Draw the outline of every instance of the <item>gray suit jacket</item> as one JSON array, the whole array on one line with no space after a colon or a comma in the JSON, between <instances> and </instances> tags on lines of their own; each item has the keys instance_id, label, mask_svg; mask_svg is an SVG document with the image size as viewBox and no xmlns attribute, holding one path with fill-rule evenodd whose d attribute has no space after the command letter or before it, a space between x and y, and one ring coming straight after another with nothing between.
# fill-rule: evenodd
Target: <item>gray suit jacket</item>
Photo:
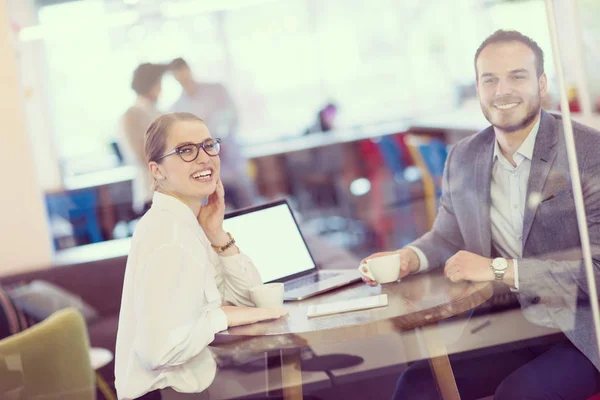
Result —
<instances>
[{"instance_id":1,"label":"gray suit jacket","mask_svg":"<svg viewBox=\"0 0 600 400\"><path fill-rule=\"evenodd\" d=\"M594 364L599 371L600 365L589 301L588 288L583 267L581 247L561 117L542 112L539 132L536 140L528 185L522 236L523 259L518 260L519 270L519 301L529 319L535 322L535 315L549 317ZM431 230L411 244L423 251L432 267L442 267L447 259L460 250L465 250L487 257L492 255L490 211L490 192L495 134L491 127L457 143L449 153L444 171L443 188L438 214ZM600 132L580 124L573 122L574 133L596 278L600 281Z\"/></svg>"}]
</instances>

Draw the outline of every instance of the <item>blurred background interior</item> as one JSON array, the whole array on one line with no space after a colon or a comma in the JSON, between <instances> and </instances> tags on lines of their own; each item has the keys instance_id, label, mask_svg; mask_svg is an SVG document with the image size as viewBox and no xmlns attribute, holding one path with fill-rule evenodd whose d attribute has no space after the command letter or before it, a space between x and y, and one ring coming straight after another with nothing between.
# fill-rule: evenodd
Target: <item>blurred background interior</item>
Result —
<instances>
[{"instance_id":1,"label":"blurred background interior","mask_svg":"<svg viewBox=\"0 0 600 400\"><path fill-rule=\"evenodd\" d=\"M498 28L517 29L536 39L546 51L550 93L545 100L545 109L558 110L558 100L543 1L474 0L422 2L380 0L375 8L363 1L317 0L264 1L108 0L59 1L55 0L6 0L25 104L27 131L40 192L44 195L54 250L129 237L139 215L132 211L132 181L137 171L123 158L121 117L137 98L131 87L132 73L141 62L168 63L179 56L185 59L196 81L222 84L232 101L237 124L221 133L212 123L213 136L223 136L225 150L231 136L247 161L242 169L253 186L251 204L283 196L290 198L307 229L359 254L402 246L426 230L435 214L435 201L447 146L487 125L476 101L472 55L481 38ZM581 0L574 9L567 1L557 2L559 22L571 107L578 117L597 127L596 115L600 106L600 83L592 72L600 69L597 18L600 14L600 3ZM156 106L158 112L169 112L183 89L170 73L165 73ZM207 119L224 110L210 109ZM582 23L576 27L571 23L575 18ZM230 204L230 209L249 204Z\"/></svg>"},{"instance_id":2,"label":"blurred background interior","mask_svg":"<svg viewBox=\"0 0 600 400\"><path fill-rule=\"evenodd\" d=\"M126 255L131 235L140 214L133 209L133 184L137 167L128 163L122 149L122 116L137 100L131 85L134 70L142 63L168 64L176 58L184 58L197 82L221 84L230 98L236 123L213 135L223 137L223 149L235 142L244 161L243 171L252 193L249 203L228 202L229 210L282 197L289 199L306 234L359 260L372 252L399 248L427 231L435 217L442 171L449 146L487 126L476 97L473 55L480 42L497 29L516 29L536 40L546 53L549 93L543 104L546 110L559 111L559 99L544 0L155 0L1 0L0 5L0 35L10 39L2 42L0 61L2 132L5 183L0 208L1 228L0 275L9 275L49 266L101 262ZM600 1L596 0L555 0L559 37L569 94L569 103L574 118L598 129L600 124ZM183 89L170 71L165 73L155 109L167 113L180 97ZM108 314L116 312L110 304L103 306ZM119 275L112 266L103 273Z\"/></svg>"}]
</instances>

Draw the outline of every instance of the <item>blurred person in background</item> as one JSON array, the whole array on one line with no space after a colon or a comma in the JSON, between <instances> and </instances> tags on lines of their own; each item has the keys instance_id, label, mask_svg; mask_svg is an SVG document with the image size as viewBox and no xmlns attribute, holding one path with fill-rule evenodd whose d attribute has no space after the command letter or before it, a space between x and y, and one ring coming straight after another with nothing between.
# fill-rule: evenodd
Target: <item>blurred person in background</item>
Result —
<instances>
[{"instance_id":1,"label":"blurred person in background","mask_svg":"<svg viewBox=\"0 0 600 400\"><path fill-rule=\"evenodd\" d=\"M297 194L301 188L305 188L314 206L321 208L327 208L336 207L339 202L336 181L341 169L343 155L341 146L328 146L326 147L317 147L306 150L302 160L297 153L294 157L288 154L290 175L297 174L294 184L301 186L293 189ZM305 130L304 135L328 133L336 128L335 123L338 109L335 104L330 102L318 110L314 123ZM301 171L299 173L293 170Z\"/></svg>"},{"instance_id":2,"label":"blurred person in background","mask_svg":"<svg viewBox=\"0 0 600 400\"><path fill-rule=\"evenodd\" d=\"M219 83L198 82L194 78L190 68L185 60L180 57L172 61L169 68L175 79L182 85L182 93L180 97L171 107L172 112L186 112L194 114L204 120L211 133L223 139L225 149L221 156L221 178L224 184L228 189L226 195L226 202L229 206L237 209L253 205L255 198L255 188L248 176L248 161L243 155L236 137L239 123L239 116L238 111L226 87Z\"/></svg>"},{"instance_id":3,"label":"blurred person in background","mask_svg":"<svg viewBox=\"0 0 600 400\"><path fill-rule=\"evenodd\" d=\"M144 140L145 134L152 121L158 117L161 113L156 106L157 101L161 93L161 83L163 75L167 69L166 65L145 63L138 66L134 72L131 86L137 95L135 104L126 111L121 120L122 128L122 137L120 141L122 154L125 162L138 167L137 175L133 182L133 211L138 215L142 214L150 207L152 196L151 182L144 153Z\"/></svg>"}]
</instances>

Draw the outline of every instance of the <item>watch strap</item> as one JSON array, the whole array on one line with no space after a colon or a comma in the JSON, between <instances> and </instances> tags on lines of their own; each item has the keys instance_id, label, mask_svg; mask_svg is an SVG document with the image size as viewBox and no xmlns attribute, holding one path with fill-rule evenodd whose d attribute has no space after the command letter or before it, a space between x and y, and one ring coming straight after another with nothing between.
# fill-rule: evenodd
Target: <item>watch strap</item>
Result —
<instances>
[{"instance_id":1,"label":"watch strap","mask_svg":"<svg viewBox=\"0 0 600 400\"><path fill-rule=\"evenodd\" d=\"M235 244L235 240L229 232L227 232L227 235L229 239L227 243L221 246L216 246L211 244L211 246L215 251L218 255L224 252L228 249Z\"/></svg>"}]
</instances>

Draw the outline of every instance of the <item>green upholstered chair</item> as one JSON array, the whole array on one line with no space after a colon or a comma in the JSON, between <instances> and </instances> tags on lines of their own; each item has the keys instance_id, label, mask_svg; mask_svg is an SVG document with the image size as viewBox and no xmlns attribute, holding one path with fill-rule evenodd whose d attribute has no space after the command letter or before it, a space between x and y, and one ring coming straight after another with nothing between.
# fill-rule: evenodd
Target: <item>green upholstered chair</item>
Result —
<instances>
[{"instance_id":1,"label":"green upholstered chair","mask_svg":"<svg viewBox=\"0 0 600 400\"><path fill-rule=\"evenodd\" d=\"M78 311L70 308L56 312L40 323L0 341L0 399L57 400L94 400L96 396L95 375L90 363L89 352L89 340L84 319Z\"/></svg>"}]
</instances>

